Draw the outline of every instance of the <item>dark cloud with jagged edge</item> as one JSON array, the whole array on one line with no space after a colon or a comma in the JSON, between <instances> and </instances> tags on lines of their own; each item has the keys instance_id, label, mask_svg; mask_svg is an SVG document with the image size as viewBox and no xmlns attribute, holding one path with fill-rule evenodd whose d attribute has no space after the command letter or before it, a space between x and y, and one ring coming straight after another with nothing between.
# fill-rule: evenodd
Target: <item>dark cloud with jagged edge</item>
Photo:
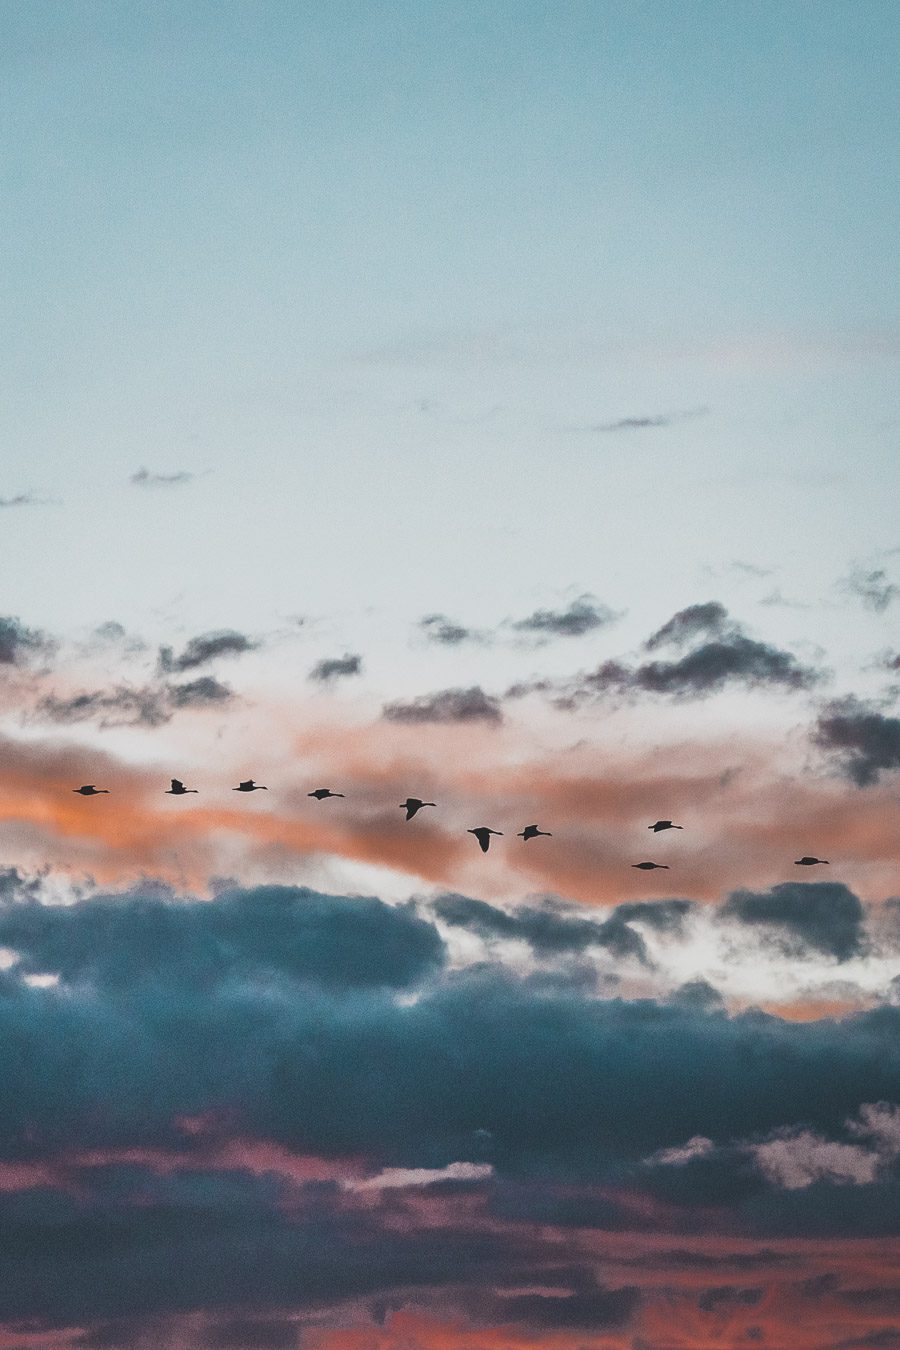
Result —
<instances>
[{"instance_id":1,"label":"dark cloud with jagged edge","mask_svg":"<svg viewBox=\"0 0 900 1350\"><path fill-rule=\"evenodd\" d=\"M53 644L47 635L40 630L28 628L15 616L0 616L0 665L17 665L30 656L45 654L51 650Z\"/></svg>"},{"instance_id":2,"label":"dark cloud with jagged edge","mask_svg":"<svg viewBox=\"0 0 900 1350\"><path fill-rule=\"evenodd\" d=\"M852 697L827 704L818 719L812 736L816 744L835 756L844 774L859 787L867 787L878 782L882 774L900 768L900 718L885 715L874 706Z\"/></svg>"},{"instance_id":3,"label":"dark cloud with jagged edge","mask_svg":"<svg viewBox=\"0 0 900 1350\"><path fill-rule=\"evenodd\" d=\"M232 630L219 630L195 636L188 641L180 654L176 656L170 646L162 646L159 651L159 668L163 674L176 674L195 669L215 659L240 655L256 649L258 643L239 632Z\"/></svg>"},{"instance_id":4,"label":"dark cloud with jagged edge","mask_svg":"<svg viewBox=\"0 0 900 1350\"><path fill-rule=\"evenodd\" d=\"M669 644L680 646L699 637L716 638L734 634L737 630L726 609L720 602L710 601L689 606L678 612L646 640L645 644L646 650L654 650L661 646Z\"/></svg>"},{"instance_id":5,"label":"dark cloud with jagged edge","mask_svg":"<svg viewBox=\"0 0 900 1350\"><path fill-rule=\"evenodd\" d=\"M382 710L382 717L386 720L401 723L419 724L432 723L460 723L476 721L499 723L503 716L499 699L487 693L478 685L467 688L452 688L421 696L410 701L387 703Z\"/></svg>"},{"instance_id":6,"label":"dark cloud with jagged edge","mask_svg":"<svg viewBox=\"0 0 900 1350\"><path fill-rule=\"evenodd\" d=\"M567 608L558 610L540 609L525 618L511 623L512 630L547 639L557 637L578 637L610 625L620 616L609 607L601 603L593 595L585 594L571 601Z\"/></svg>"},{"instance_id":7,"label":"dark cloud with jagged edge","mask_svg":"<svg viewBox=\"0 0 900 1350\"><path fill-rule=\"evenodd\" d=\"M210 676L203 676L195 680L180 684L170 684L166 686L166 692L174 708L201 707L225 703L234 699L233 691L225 684Z\"/></svg>"},{"instance_id":8,"label":"dark cloud with jagged edge","mask_svg":"<svg viewBox=\"0 0 900 1350\"><path fill-rule=\"evenodd\" d=\"M34 713L38 720L45 720L62 725L93 721L100 727L137 726L156 728L169 722L176 711L188 708L206 708L230 702L235 697L228 686L211 677L201 677L193 681L136 687L122 684L109 689L83 692L64 699L52 694L44 696L37 704Z\"/></svg>"},{"instance_id":9,"label":"dark cloud with jagged edge","mask_svg":"<svg viewBox=\"0 0 900 1350\"><path fill-rule=\"evenodd\" d=\"M361 654L348 654L338 658L329 658L321 660L310 670L308 678L313 682L330 683L341 678L361 675L363 662Z\"/></svg>"},{"instance_id":10,"label":"dark cloud with jagged edge","mask_svg":"<svg viewBox=\"0 0 900 1350\"><path fill-rule=\"evenodd\" d=\"M510 913L479 900L456 894L445 894L432 903L433 912L448 925L464 928L484 938L515 939L527 942L535 952L545 956L553 956L583 952L592 945L606 948L619 957L633 956L644 965L648 963L646 947L640 936L616 910L605 922L587 919L549 900L540 906L522 906Z\"/></svg>"},{"instance_id":11,"label":"dark cloud with jagged edge","mask_svg":"<svg viewBox=\"0 0 900 1350\"><path fill-rule=\"evenodd\" d=\"M149 470L145 467L141 467L129 477L129 482L133 485L144 488L169 487L183 485L195 480L196 474L185 470L162 473Z\"/></svg>"},{"instance_id":12,"label":"dark cloud with jagged edge","mask_svg":"<svg viewBox=\"0 0 900 1350\"><path fill-rule=\"evenodd\" d=\"M485 635L477 630L465 627L442 614L436 613L425 616L418 622L417 627L429 643L446 646L455 647L467 642L485 642Z\"/></svg>"},{"instance_id":13,"label":"dark cloud with jagged edge","mask_svg":"<svg viewBox=\"0 0 900 1350\"><path fill-rule=\"evenodd\" d=\"M877 613L884 613L891 604L900 597L900 587L890 581L884 569L867 570L858 566L839 585L842 590L860 600L865 607Z\"/></svg>"},{"instance_id":14,"label":"dark cloud with jagged edge","mask_svg":"<svg viewBox=\"0 0 900 1350\"><path fill-rule=\"evenodd\" d=\"M842 882L821 881L817 882L788 882L775 885L767 892L740 890L731 893L719 911L723 919L735 919L746 925L766 927L790 933L804 945L814 948L843 961L860 954L863 943L865 914L858 897Z\"/></svg>"}]
</instances>

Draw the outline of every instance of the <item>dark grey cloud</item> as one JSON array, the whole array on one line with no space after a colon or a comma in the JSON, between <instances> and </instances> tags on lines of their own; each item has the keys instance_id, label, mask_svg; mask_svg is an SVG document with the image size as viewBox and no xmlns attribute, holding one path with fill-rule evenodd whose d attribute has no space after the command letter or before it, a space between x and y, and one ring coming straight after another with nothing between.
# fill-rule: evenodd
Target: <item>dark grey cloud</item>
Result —
<instances>
[{"instance_id":1,"label":"dark grey cloud","mask_svg":"<svg viewBox=\"0 0 900 1350\"><path fill-rule=\"evenodd\" d=\"M602 1331L620 1327L630 1321L640 1301L639 1291L632 1287L610 1289L586 1282L586 1287L553 1296L526 1294L504 1298L497 1305L503 1321L514 1320L536 1329Z\"/></svg>"},{"instance_id":2,"label":"dark grey cloud","mask_svg":"<svg viewBox=\"0 0 900 1350\"><path fill-rule=\"evenodd\" d=\"M35 711L37 718L61 724L96 721L100 727L131 726L157 727L170 720L171 714L165 690L155 686L136 687L122 684L107 690L84 692L65 698L47 695L38 702Z\"/></svg>"},{"instance_id":3,"label":"dark grey cloud","mask_svg":"<svg viewBox=\"0 0 900 1350\"><path fill-rule=\"evenodd\" d=\"M671 933L680 932L683 927L684 919L697 908L696 902L685 899L666 899L654 901L626 902L615 907L614 915L622 921L644 923L659 931Z\"/></svg>"},{"instance_id":4,"label":"dark grey cloud","mask_svg":"<svg viewBox=\"0 0 900 1350\"><path fill-rule=\"evenodd\" d=\"M425 616L419 621L417 626L428 642L446 646L457 646L468 641L484 641L484 635L476 630L462 626L442 614L436 613Z\"/></svg>"},{"instance_id":5,"label":"dark grey cloud","mask_svg":"<svg viewBox=\"0 0 900 1350\"><path fill-rule=\"evenodd\" d=\"M150 471L146 467L142 467L130 476L129 482L134 485L147 488L164 487L170 487L188 483L196 477L194 473L187 471L177 471L169 473L162 473Z\"/></svg>"},{"instance_id":6,"label":"dark grey cloud","mask_svg":"<svg viewBox=\"0 0 900 1350\"><path fill-rule=\"evenodd\" d=\"M814 740L822 748L834 754L844 774L860 787L870 786L878 781L882 774L900 768L900 718L885 715L872 705L851 697L829 704L818 718L814 732Z\"/></svg>"},{"instance_id":7,"label":"dark grey cloud","mask_svg":"<svg viewBox=\"0 0 900 1350\"><path fill-rule=\"evenodd\" d=\"M311 681L328 683L340 678L359 675L362 671L362 657L358 654L346 654L341 657L320 660L311 670L308 677Z\"/></svg>"},{"instance_id":8,"label":"dark grey cloud","mask_svg":"<svg viewBox=\"0 0 900 1350\"><path fill-rule=\"evenodd\" d=\"M675 661L653 661L632 667L613 661L605 662L594 672L582 677L572 694L576 699L592 694L619 693L655 693L680 698L697 698L720 691L730 684L740 684L752 688L774 687L789 690L809 690L821 677L820 672L801 664L791 653L768 644L736 634L719 641L706 642Z\"/></svg>"},{"instance_id":9,"label":"dark grey cloud","mask_svg":"<svg viewBox=\"0 0 900 1350\"><path fill-rule=\"evenodd\" d=\"M859 899L841 882L788 882L775 885L768 892L734 891L720 908L721 915L748 925L766 926L788 931L808 946L824 952L842 961L859 954L862 948L865 914Z\"/></svg>"},{"instance_id":10,"label":"dark grey cloud","mask_svg":"<svg viewBox=\"0 0 900 1350\"><path fill-rule=\"evenodd\" d=\"M689 606L679 611L656 631L644 644L649 651L664 645L681 646L699 637L716 638L734 634L737 627L725 608L720 602L710 601Z\"/></svg>"},{"instance_id":11,"label":"dark grey cloud","mask_svg":"<svg viewBox=\"0 0 900 1350\"><path fill-rule=\"evenodd\" d=\"M611 624L621 616L589 594L585 594L572 601L567 608L558 610L540 609L523 619L513 622L511 626L514 630L547 638L558 637L578 637Z\"/></svg>"},{"instance_id":12,"label":"dark grey cloud","mask_svg":"<svg viewBox=\"0 0 900 1350\"><path fill-rule=\"evenodd\" d=\"M452 688L421 696L410 701L389 703L383 707L382 715L386 720L413 724L424 723L449 723L475 721L486 721L498 723L503 719L500 702L496 697L489 695L478 685L467 688Z\"/></svg>"},{"instance_id":13,"label":"dark grey cloud","mask_svg":"<svg viewBox=\"0 0 900 1350\"><path fill-rule=\"evenodd\" d=\"M177 709L189 707L200 707L224 703L229 701L234 697L233 692L227 685L210 676L206 676L181 684L170 684L165 688L173 707Z\"/></svg>"},{"instance_id":14,"label":"dark grey cloud","mask_svg":"<svg viewBox=\"0 0 900 1350\"><path fill-rule=\"evenodd\" d=\"M875 569L869 570L857 567L839 584L842 590L860 600L865 607L877 613L883 613L900 595L900 587L890 581L884 569Z\"/></svg>"},{"instance_id":15,"label":"dark grey cloud","mask_svg":"<svg viewBox=\"0 0 900 1350\"><path fill-rule=\"evenodd\" d=\"M709 1313L730 1312L737 1308L755 1306L760 1303L765 1293L764 1286L749 1286L721 1285L707 1288L699 1296L697 1302L701 1311Z\"/></svg>"},{"instance_id":16,"label":"dark grey cloud","mask_svg":"<svg viewBox=\"0 0 900 1350\"><path fill-rule=\"evenodd\" d=\"M41 654L50 650L52 644L48 636L39 630L28 628L15 616L0 616L0 665L14 665L32 655Z\"/></svg>"},{"instance_id":17,"label":"dark grey cloud","mask_svg":"<svg viewBox=\"0 0 900 1350\"><path fill-rule=\"evenodd\" d=\"M43 505L48 504L46 499L41 498L31 493L20 493L10 497L0 497L0 509L7 509L32 505Z\"/></svg>"},{"instance_id":18,"label":"dark grey cloud","mask_svg":"<svg viewBox=\"0 0 900 1350\"><path fill-rule=\"evenodd\" d=\"M644 942L617 911L605 921L581 917L548 900L539 906L519 906L513 914L479 900L456 894L439 896L432 904L433 912L447 924L464 928L484 938L515 939L527 942L535 952L547 956L581 953L592 945L604 947L621 957L633 956L644 964L648 959Z\"/></svg>"},{"instance_id":19,"label":"dark grey cloud","mask_svg":"<svg viewBox=\"0 0 900 1350\"><path fill-rule=\"evenodd\" d=\"M240 655L255 649L259 645L242 633L232 630L218 630L193 637L188 641L180 654L176 656L170 646L162 646L159 651L159 668L165 674L182 673L194 669L218 658Z\"/></svg>"}]
</instances>

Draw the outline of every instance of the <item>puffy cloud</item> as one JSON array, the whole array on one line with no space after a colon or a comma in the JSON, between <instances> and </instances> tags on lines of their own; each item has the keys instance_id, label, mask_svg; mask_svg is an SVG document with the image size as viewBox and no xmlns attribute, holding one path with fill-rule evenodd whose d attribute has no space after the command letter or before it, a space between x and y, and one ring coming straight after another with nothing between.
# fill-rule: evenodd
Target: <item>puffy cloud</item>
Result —
<instances>
[{"instance_id":1,"label":"puffy cloud","mask_svg":"<svg viewBox=\"0 0 900 1350\"><path fill-rule=\"evenodd\" d=\"M484 635L476 630L460 625L443 614L436 613L422 617L417 626L428 642L445 646L457 646L468 641L484 641Z\"/></svg>"},{"instance_id":2,"label":"puffy cloud","mask_svg":"<svg viewBox=\"0 0 900 1350\"><path fill-rule=\"evenodd\" d=\"M481 721L499 723L502 719L502 709L498 699L485 693L479 685L466 688L453 688L422 696L407 702L397 702L385 704L381 715L388 721L406 723L447 723Z\"/></svg>"},{"instance_id":3,"label":"puffy cloud","mask_svg":"<svg viewBox=\"0 0 900 1350\"><path fill-rule=\"evenodd\" d=\"M681 646L699 637L718 638L727 634L733 635L736 628L726 609L720 602L711 601L692 605L678 612L647 639L645 646L649 651L664 645L674 645Z\"/></svg>"},{"instance_id":4,"label":"puffy cloud","mask_svg":"<svg viewBox=\"0 0 900 1350\"><path fill-rule=\"evenodd\" d=\"M863 934L864 910L858 898L841 882L788 882L779 884L762 893L743 890L733 892L721 908L722 917L735 919L747 925L761 925L789 931L804 943L844 961L860 952Z\"/></svg>"},{"instance_id":5,"label":"puffy cloud","mask_svg":"<svg viewBox=\"0 0 900 1350\"><path fill-rule=\"evenodd\" d=\"M586 594L572 601L567 608L558 610L540 609L525 618L511 623L514 630L546 638L559 637L580 637L587 633L609 625L619 616L611 608L598 602L595 597Z\"/></svg>"},{"instance_id":6,"label":"puffy cloud","mask_svg":"<svg viewBox=\"0 0 900 1350\"><path fill-rule=\"evenodd\" d=\"M447 924L465 928L485 938L525 940L536 952L546 956L581 952L593 945L607 948L620 957L633 956L642 963L647 961L646 947L639 934L629 927L624 916L617 911L606 921L594 921L548 899L539 906L519 906L512 914L479 900L459 895L443 895L433 902L433 912Z\"/></svg>"},{"instance_id":7,"label":"puffy cloud","mask_svg":"<svg viewBox=\"0 0 900 1350\"><path fill-rule=\"evenodd\" d=\"M0 616L0 665L14 665L31 655L46 652L52 644L45 634L38 630L28 628L15 616Z\"/></svg>"},{"instance_id":8,"label":"puffy cloud","mask_svg":"<svg viewBox=\"0 0 900 1350\"><path fill-rule=\"evenodd\" d=\"M885 715L872 706L854 698L850 698L829 704L818 719L814 734L815 741L822 748L835 754L846 776L862 788L877 782L882 773L900 768L900 718Z\"/></svg>"},{"instance_id":9,"label":"puffy cloud","mask_svg":"<svg viewBox=\"0 0 900 1350\"><path fill-rule=\"evenodd\" d=\"M168 721L171 715L165 690L155 686L136 687L122 684L109 689L84 692L64 698L49 693L38 702L35 711L37 718L61 724L95 721L102 727L127 726L157 727Z\"/></svg>"},{"instance_id":10,"label":"puffy cloud","mask_svg":"<svg viewBox=\"0 0 900 1350\"><path fill-rule=\"evenodd\" d=\"M339 678L359 675L362 671L362 657L358 654L346 654L339 658L322 659L311 670L308 678L315 682L329 683Z\"/></svg>"},{"instance_id":11,"label":"puffy cloud","mask_svg":"<svg viewBox=\"0 0 900 1350\"><path fill-rule=\"evenodd\" d=\"M233 692L228 686L209 675L181 684L168 684L166 691L174 708L200 707L224 703L233 699Z\"/></svg>"},{"instance_id":12,"label":"puffy cloud","mask_svg":"<svg viewBox=\"0 0 900 1350\"><path fill-rule=\"evenodd\" d=\"M161 647L159 653L159 663L161 671L166 674L181 673L194 669L218 658L239 655L255 649L258 644L242 633L232 630L220 630L199 635L190 639L177 657L170 646Z\"/></svg>"},{"instance_id":13,"label":"puffy cloud","mask_svg":"<svg viewBox=\"0 0 900 1350\"><path fill-rule=\"evenodd\" d=\"M883 613L893 601L900 597L900 587L889 581L884 569L867 570L858 566L839 584L845 592L859 599L865 607L877 613Z\"/></svg>"}]
</instances>

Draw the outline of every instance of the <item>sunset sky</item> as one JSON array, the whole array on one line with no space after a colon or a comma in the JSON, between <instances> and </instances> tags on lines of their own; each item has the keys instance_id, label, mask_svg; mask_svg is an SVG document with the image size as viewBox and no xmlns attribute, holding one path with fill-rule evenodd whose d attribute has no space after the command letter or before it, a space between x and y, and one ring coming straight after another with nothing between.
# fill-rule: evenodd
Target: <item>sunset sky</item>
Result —
<instances>
[{"instance_id":1,"label":"sunset sky","mask_svg":"<svg viewBox=\"0 0 900 1350\"><path fill-rule=\"evenodd\" d=\"M8 3L2 9L2 303L0 545L0 1350L900 1350L900 291L896 261L900 11L892 0L514 0L122 0ZM407 823L399 804L410 796L436 803ZM467 830L499 830L485 855ZM166 795L175 776L197 795Z\"/></svg>"}]
</instances>

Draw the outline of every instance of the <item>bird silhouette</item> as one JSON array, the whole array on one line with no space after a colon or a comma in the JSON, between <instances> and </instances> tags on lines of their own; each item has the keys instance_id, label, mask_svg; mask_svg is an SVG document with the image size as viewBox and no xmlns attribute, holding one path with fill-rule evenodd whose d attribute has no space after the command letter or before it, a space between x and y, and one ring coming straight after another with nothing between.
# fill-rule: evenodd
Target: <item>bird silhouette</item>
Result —
<instances>
[{"instance_id":1,"label":"bird silhouette","mask_svg":"<svg viewBox=\"0 0 900 1350\"><path fill-rule=\"evenodd\" d=\"M800 859L795 861L795 865L809 866L817 864L821 864L830 865L827 860L821 859L806 855Z\"/></svg>"},{"instance_id":2,"label":"bird silhouette","mask_svg":"<svg viewBox=\"0 0 900 1350\"><path fill-rule=\"evenodd\" d=\"M83 796L88 796L104 794L108 794L110 790L97 788L93 785L84 785L78 788L72 790Z\"/></svg>"},{"instance_id":3,"label":"bird silhouette","mask_svg":"<svg viewBox=\"0 0 900 1350\"><path fill-rule=\"evenodd\" d=\"M467 831L475 836L482 851L486 854L489 848L491 835L501 835L503 833L486 827L478 827Z\"/></svg>"},{"instance_id":4,"label":"bird silhouette","mask_svg":"<svg viewBox=\"0 0 900 1350\"><path fill-rule=\"evenodd\" d=\"M658 832L670 829L683 829L682 826L673 824L672 820L659 820L652 825L648 827L651 831Z\"/></svg>"},{"instance_id":5,"label":"bird silhouette","mask_svg":"<svg viewBox=\"0 0 900 1350\"><path fill-rule=\"evenodd\" d=\"M344 797L344 793L336 793L327 788L319 788L307 794L307 795L320 801L332 797Z\"/></svg>"},{"instance_id":6,"label":"bird silhouette","mask_svg":"<svg viewBox=\"0 0 900 1350\"><path fill-rule=\"evenodd\" d=\"M527 825L524 830L516 836L521 838L525 841L541 836L551 837L550 832L541 831L536 825Z\"/></svg>"},{"instance_id":7,"label":"bird silhouette","mask_svg":"<svg viewBox=\"0 0 900 1350\"><path fill-rule=\"evenodd\" d=\"M631 865L633 867L642 870L649 870L660 869L669 870L668 865L659 864L654 862L644 861L640 863Z\"/></svg>"},{"instance_id":8,"label":"bird silhouette","mask_svg":"<svg viewBox=\"0 0 900 1350\"><path fill-rule=\"evenodd\" d=\"M232 790L246 793L258 790L268 790L264 785L256 784L253 779L242 781L238 787L232 789Z\"/></svg>"},{"instance_id":9,"label":"bird silhouette","mask_svg":"<svg viewBox=\"0 0 900 1350\"><path fill-rule=\"evenodd\" d=\"M423 801L412 797L408 797L405 802L400 804L400 809L406 809L406 821L411 820L422 807L435 807L436 803Z\"/></svg>"},{"instance_id":10,"label":"bird silhouette","mask_svg":"<svg viewBox=\"0 0 900 1350\"><path fill-rule=\"evenodd\" d=\"M168 795L185 795L189 793L198 793L197 789L187 789L181 780L172 778L171 783L171 787L166 791Z\"/></svg>"}]
</instances>

